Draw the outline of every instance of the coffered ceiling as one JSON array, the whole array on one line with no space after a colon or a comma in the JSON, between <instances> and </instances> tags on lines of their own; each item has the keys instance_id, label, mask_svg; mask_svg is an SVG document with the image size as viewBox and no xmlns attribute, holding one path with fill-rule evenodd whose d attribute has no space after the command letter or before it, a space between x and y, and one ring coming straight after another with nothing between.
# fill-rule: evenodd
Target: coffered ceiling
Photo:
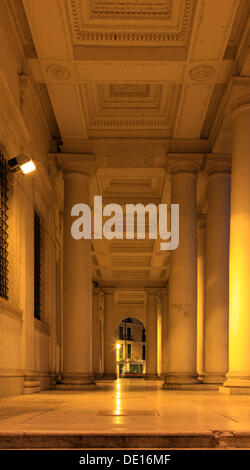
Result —
<instances>
[{"instance_id":1,"label":"coffered ceiling","mask_svg":"<svg viewBox=\"0 0 250 470\"><path fill-rule=\"evenodd\" d=\"M47 111L53 138L58 142L62 141L61 152L91 152L95 154L98 168L92 186L92 194L101 194L106 202L152 202L169 201L170 184L165 175L165 156L167 151L178 151L207 153L213 151L227 153L231 151L231 121L227 114L227 105L234 76L243 81L250 76L249 31L249 0L42 0L6 0L41 100ZM164 281L168 278L167 256L159 250L158 243L151 240L139 241L93 241L93 276L95 280L143 282ZM197 195L204 195L204 187ZM203 207L200 199L197 207Z\"/></svg>"},{"instance_id":2,"label":"coffered ceiling","mask_svg":"<svg viewBox=\"0 0 250 470\"><path fill-rule=\"evenodd\" d=\"M144 137L197 140L210 138L214 116L217 112L226 86L234 71L234 61L247 17L247 0L137 0L43 0L42 9L40 0L23 0L25 19L22 30L22 37L33 76L39 87L45 84L65 146L74 147L75 141L104 137ZM13 5L18 1L10 0Z\"/></svg>"}]
</instances>

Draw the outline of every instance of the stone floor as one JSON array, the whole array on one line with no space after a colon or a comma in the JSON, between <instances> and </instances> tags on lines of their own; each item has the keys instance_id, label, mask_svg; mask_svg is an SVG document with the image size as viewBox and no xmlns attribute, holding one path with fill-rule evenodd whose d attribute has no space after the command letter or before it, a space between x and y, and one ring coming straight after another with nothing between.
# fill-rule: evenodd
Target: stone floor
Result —
<instances>
[{"instance_id":1,"label":"stone floor","mask_svg":"<svg viewBox=\"0 0 250 470\"><path fill-rule=\"evenodd\" d=\"M236 448L250 448L250 396L241 396L223 395L213 391L191 392L162 390L162 382L158 381L124 379L119 381L100 381L96 391L73 392L50 391L32 395L24 395L0 400L0 448L63 448L109 448L113 447L136 448L150 447L155 448Z\"/></svg>"}]
</instances>

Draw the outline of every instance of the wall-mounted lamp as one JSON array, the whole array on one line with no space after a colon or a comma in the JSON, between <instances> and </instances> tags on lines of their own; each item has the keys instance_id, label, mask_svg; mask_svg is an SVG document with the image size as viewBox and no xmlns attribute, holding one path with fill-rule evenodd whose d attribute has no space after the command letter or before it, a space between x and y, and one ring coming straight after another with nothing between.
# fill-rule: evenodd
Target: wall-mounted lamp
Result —
<instances>
[{"instance_id":1,"label":"wall-mounted lamp","mask_svg":"<svg viewBox=\"0 0 250 470\"><path fill-rule=\"evenodd\" d=\"M23 154L21 154L17 156L8 160L9 171L14 172L21 172L24 174L28 174L36 170L36 166L33 160Z\"/></svg>"}]
</instances>

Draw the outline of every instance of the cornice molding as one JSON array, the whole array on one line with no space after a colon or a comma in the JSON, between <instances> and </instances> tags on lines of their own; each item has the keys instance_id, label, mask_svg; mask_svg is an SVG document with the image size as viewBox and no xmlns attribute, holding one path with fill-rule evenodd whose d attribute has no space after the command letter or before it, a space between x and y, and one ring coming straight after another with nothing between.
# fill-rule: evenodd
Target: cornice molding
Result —
<instances>
[{"instance_id":1,"label":"cornice molding","mask_svg":"<svg viewBox=\"0 0 250 470\"><path fill-rule=\"evenodd\" d=\"M43 320L39 320L35 318L34 319L34 324L36 329L37 329L48 336L50 336L50 326L42 321Z\"/></svg>"},{"instance_id":2,"label":"cornice molding","mask_svg":"<svg viewBox=\"0 0 250 470\"><path fill-rule=\"evenodd\" d=\"M10 302L5 300L5 299L0 298L0 315L6 316L15 320L17 320L21 322L23 321L23 311L20 309L11 304Z\"/></svg>"}]
</instances>

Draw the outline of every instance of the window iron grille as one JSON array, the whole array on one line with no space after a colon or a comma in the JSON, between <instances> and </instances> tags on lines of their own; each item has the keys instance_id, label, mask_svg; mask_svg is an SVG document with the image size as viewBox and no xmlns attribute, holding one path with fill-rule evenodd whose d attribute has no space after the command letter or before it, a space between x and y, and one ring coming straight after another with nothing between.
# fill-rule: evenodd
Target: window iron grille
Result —
<instances>
[{"instance_id":1,"label":"window iron grille","mask_svg":"<svg viewBox=\"0 0 250 470\"><path fill-rule=\"evenodd\" d=\"M0 296L6 300L8 300L8 208L7 204L8 198L8 173L7 162L1 151L0 154L0 190L1 194L0 199L1 199L0 204Z\"/></svg>"}]
</instances>

